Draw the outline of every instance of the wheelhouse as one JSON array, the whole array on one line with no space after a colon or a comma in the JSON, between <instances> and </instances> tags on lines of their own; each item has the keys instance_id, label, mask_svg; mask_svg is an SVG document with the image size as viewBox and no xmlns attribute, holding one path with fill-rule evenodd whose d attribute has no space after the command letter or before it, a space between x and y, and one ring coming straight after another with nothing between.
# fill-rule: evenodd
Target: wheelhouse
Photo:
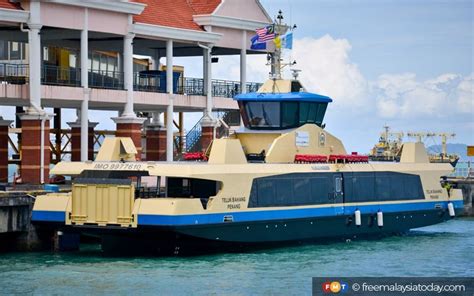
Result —
<instances>
[{"instance_id":1,"label":"wheelhouse","mask_svg":"<svg viewBox=\"0 0 474 296\"><path fill-rule=\"evenodd\" d=\"M235 97L238 102L241 115L246 128L257 130L274 130L296 128L308 123L310 123L322 126L328 103L333 101L328 97L312 93L302 92L291 92L287 93L254 93L242 94Z\"/></svg>"}]
</instances>

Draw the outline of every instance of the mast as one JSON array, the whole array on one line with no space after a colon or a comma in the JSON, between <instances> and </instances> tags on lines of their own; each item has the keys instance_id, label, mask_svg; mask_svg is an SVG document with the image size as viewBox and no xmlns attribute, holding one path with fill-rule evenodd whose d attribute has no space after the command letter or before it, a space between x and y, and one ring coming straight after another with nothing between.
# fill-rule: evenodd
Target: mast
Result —
<instances>
[{"instance_id":1,"label":"mast","mask_svg":"<svg viewBox=\"0 0 474 296\"><path fill-rule=\"evenodd\" d=\"M275 46L275 50L273 54L270 54L270 67L271 65L270 79L275 80L273 81L282 79L281 70L287 64L282 64L282 58L281 56L282 52L281 47ZM289 28L283 21L284 18L281 10L279 10L276 20L273 25L274 30L275 34L275 39L286 34Z\"/></svg>"}]
</instances>

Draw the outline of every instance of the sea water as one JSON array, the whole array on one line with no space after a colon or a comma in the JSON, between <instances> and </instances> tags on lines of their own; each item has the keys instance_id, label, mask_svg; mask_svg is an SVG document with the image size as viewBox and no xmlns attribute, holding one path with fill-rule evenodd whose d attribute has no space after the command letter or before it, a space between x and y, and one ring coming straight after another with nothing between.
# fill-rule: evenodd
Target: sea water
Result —
<instances>
[{"instance_id":1,"label":"sea water","mask_svg":"<svg viewBox=\"0 0 474 296\"><path fill-rule=\"evenodd\" d=\"M97 295L101 294L114 295L311 295L311 276L327 276L333 278L347 276L474 276L474 219L465 218L411 231L405 235L376 240L299 246L244 253L220 254L192 257L111 258L102 255L97 245L86 245L80 252L56 254L49 252L23 253L0 254L0 294L5 295L17 294L50 295Z\"/></svg>"}]
</instances>

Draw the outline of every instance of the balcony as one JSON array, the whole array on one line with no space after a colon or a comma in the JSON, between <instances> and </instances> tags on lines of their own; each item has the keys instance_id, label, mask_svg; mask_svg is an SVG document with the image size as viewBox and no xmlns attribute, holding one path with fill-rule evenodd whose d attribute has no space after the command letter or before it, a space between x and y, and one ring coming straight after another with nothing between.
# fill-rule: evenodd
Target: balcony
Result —
<instances>
[{"instance_id":1,"label":"balcony","mask_svg":"<svg viewBox=\"0 0 474 296\"><path fill-rule=\"evenodd\" d=\"M64 68L43 64L41 70L41 83L44 85L49 85L81 87L81 72L80 68ZM166 93L166 76L156 71L143 71L134 73L133 82L135 91L147 92ZM107 71L91 70L89 73L89 88L124 90L124 73L116 71ZM17 84L27 84L29 79L29 66L26 64L14 64L0 63L0 83ZM201 78L182 77L179 73L175 73L174 77L174 89L172 93L186 95L204 95L204 80ZM241 92L240 81L220 80L212 79L212 96L217 97L232 98ZM255 92L263 84L259 83L250 82L246 84L247 92Z\"/></svg>"}]
</instances>

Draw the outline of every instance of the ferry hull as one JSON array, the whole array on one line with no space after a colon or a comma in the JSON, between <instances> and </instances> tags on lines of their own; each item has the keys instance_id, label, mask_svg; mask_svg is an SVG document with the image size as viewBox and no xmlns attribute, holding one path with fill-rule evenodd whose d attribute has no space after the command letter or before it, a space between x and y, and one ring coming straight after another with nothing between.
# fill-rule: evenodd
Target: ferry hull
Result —
<instances>
[{"instance_id":1,"label":"ferry hull","mask_svg":"<svg viewBox=\"0 0 474 296\"><path fill-rule=\"evenodd\" d=\"M324 217L280 220L236 222L202 225L168 226L140 226L133 229L92 227L88 226L71 226L63 228L63 231L93 235L101 237L103 251L108 254L171 255L189 255L218 252L241 251L248 249L276 247L306 243L325 243L337 241L378 238L388 236L401 234L411 229L437 224L451 219L447 209L434 209L436 210L413 211L386 213L383 218L383 226L378 226L374 214L366 214L361 216L362 226L356 226L352 215L344 215ZM456 209L456 215L461 213L461 209Z\"/></svg>"}]
</instances>

